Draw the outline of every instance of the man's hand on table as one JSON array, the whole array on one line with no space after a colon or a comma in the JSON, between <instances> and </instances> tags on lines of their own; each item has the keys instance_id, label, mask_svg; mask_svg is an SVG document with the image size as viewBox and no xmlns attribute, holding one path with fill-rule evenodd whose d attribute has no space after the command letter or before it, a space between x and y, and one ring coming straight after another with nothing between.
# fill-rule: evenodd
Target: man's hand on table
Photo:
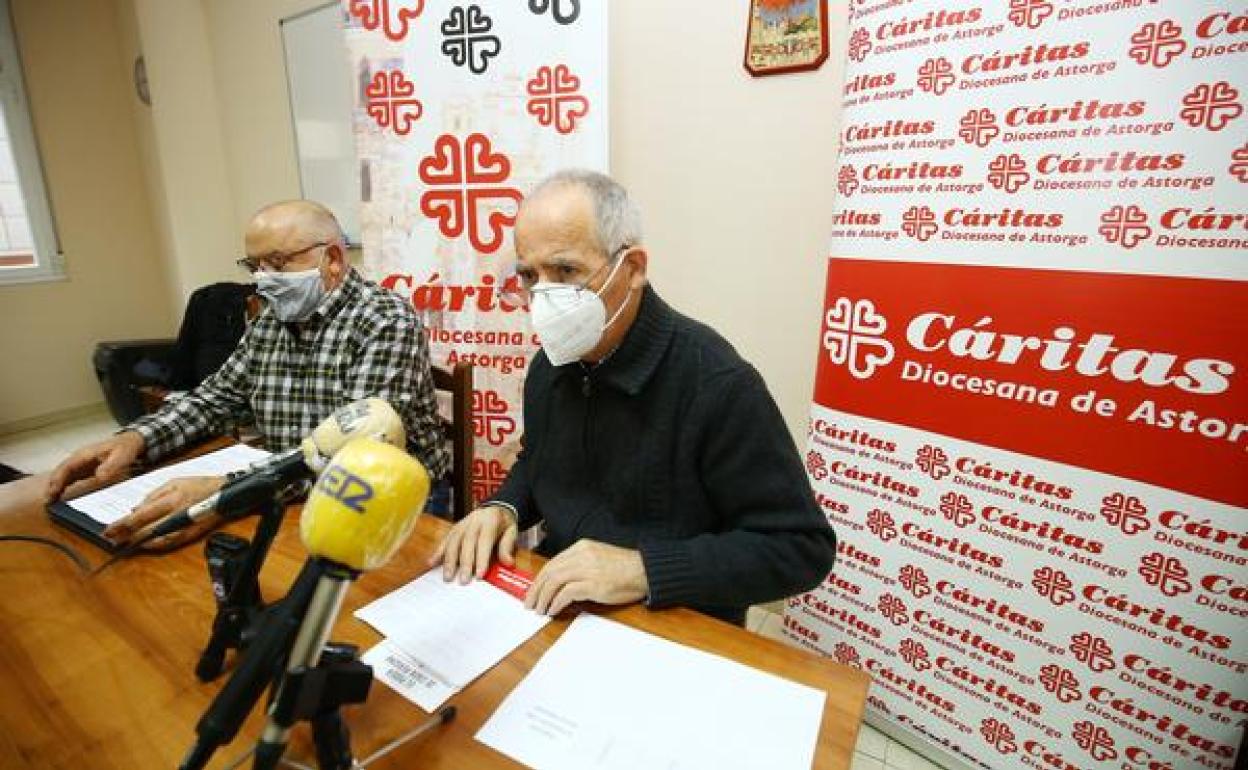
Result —
<instances>
[{"instance_id":1,"label":"man's hand on table","mask_svg":"<svg viewBox=\"0 0 1248 770\"><path fill-rule=\"evenodd\" d=\"M648 582L640 552L583 538L550 560L538 574L527 594L525 607L550 616L556 616L574 601L591 601L606 605L630 604L645 599L648 593Z\"/></svg>"},{"instance_id":2,"label":"man's hand on table","mask_svg":"<svg viewBox=\"0 0 1248 770\"><path fill-rule=\"evenodd\" d=\"M525 607L553 617L575 601L592 601L609 605L628 604L642 600L648 595L648 584L640 552L591 540L581 540L548 562L536 577L526 596ZM458 580L462 584L484 577L496 549L499 560L505 565L513 566L518 527L511 513L500 506L488 506L475 510L452 527L429 561L430 566L441 565L444 581Z\"/></svg>"},{"instance_id":3,"label":"man's hand on table","mask_svg":"<svg viewBox=\"0 0 1248 770\"><path fill-rule=\"evenodd\" d=\"M444 581L458 579L461 584L467 584L473 578L482 579L488 568L497 544L497 554L500 561L507 566L513 566L518 527L511 513L499 506L486 506L473 511L452 527L429 561L430 567L441 564Z\"/></svg>"},{"instance_id":4,"label":"man's hand on table","mask_svg":"<svg viewBox=\"0 0 1248 770\"><path fill-rule=\"evenodd\" d=\"M104 536L113 542L124 545L142 533L145 528L171 514L180 511L205 499L219 490L225 482L225 478L220 476L195 476L171 480L152 492L127 516L115 522L105 530ZM164 550L178 547L195 540L219 525L219 517L214 514L180 531L145 543L144 548L150 550Z\"/></svg>"},{"instance_id":5,"label":"man's hand on table","mask_svg":"<svg viewBox=\"0 0 1248 770\"><path fill-rule=\"evenodd\" d=\"M123 431L107 439L79 448L57 466L50 475L44 493L44 503L48 504L60 499L68 486L76 481L91 479L98 487L120 481L130 468L142 455L145 449L145 441L141 435L133 431Z\"/></svg>"}]
</instances>

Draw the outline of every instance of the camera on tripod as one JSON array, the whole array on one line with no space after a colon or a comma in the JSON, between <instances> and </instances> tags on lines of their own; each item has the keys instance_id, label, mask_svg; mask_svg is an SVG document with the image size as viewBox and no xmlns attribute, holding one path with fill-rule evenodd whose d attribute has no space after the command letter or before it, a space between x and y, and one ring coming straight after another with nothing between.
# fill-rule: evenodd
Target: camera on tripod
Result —
<instances>
[{"instance_id":1,"label":"camera on tripod","mask_svg":"<svg viewBox=\"0 0 1248 770\"><path fill-rule=\"evenodd\" d=\"M227 533L214 533L205 541L205 557L217 610L210 638L196 667L196 676L202 681L211 681L223 672L226 652L232 648L241 651L247 647L254 632L255 621L265 608L260 592L257 574L249 562L250 540Z\"/></svg>"},{"instance_id":2,"label":"camera on tripod","mask_svg":"<svg viewBox=\"0 0 1248 770\"><path fill-rule=\"evenodd\" d=\"M250 543L247 539L227 533L212 533L205 543L205 559L214 596L220 609L227 597L231 592L241 574L246 551Z\"/></svg>"}]
</instances>

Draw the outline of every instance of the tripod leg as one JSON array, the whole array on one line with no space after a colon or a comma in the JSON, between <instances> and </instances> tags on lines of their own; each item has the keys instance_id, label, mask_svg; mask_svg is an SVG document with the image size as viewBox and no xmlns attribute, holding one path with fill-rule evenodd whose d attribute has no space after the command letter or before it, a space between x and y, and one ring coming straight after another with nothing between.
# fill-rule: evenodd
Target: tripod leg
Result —
<instances>
[{"instance_id":1,"label":"tripod leg","mask_svg":"<svg viewBox=\"0 0 1248 770\"><path fill-rule=\"evenodd\" d=\"M443 708L427 721L421 724L387 744L357 764L361 768L366 768L377 760L433 729L441 725L449 723L456 717L457 707L452 705Z\"/></svg>"},{"instance_id":2,"label":"tripod leg","mask_svg":"<svg viewBox=\"0 0 1248 770\"><path fill-rule=\"evenodd\" d=\"M350 581L353 577L350 573L327 562L313 560L308 563L320 565L321 576L290 651L286 673L279 682L266 726L257 744L252 770L274 770L284 751L295 716L295 700L298 696L298 686L288 689L294 676L300 681L307 670L316 667L333 623L337 616Z\"/></svg>"},{"instance_id":3,"label":"tripod leg","mask_svg":"<svg viewBox=\"0 0 1248 770\"><path fill-rule=\"evenodd\" d=\"M227 646L224 633L218 631L215 624L213 633L197 664L195 671L196 677L203 682L211 681L220 675L224 668L224 662Z\"/></svg>"},{"instance_id":4,"label":"tripod leg","mask_svg":"<svg viewBox=\"0 0 1248 770\"><path fill-rule=\"evenodd\" d=\"M261 742L256 745L253 755L253 770L277 768L286 747L285 743Z\"/></svg>"},{"instance_id":5,"label":"tripod leg","mask_svg":"<svg viewBox=\"0 0 1248 770\"><path fill-rule=\"evenodd\" d=\"M351 770L354 765L350 744L350 736L349 731L339 711L335 709L318 716L312 720L312 732L316 751L319 770Z\"/></svg>"}]
</instances>

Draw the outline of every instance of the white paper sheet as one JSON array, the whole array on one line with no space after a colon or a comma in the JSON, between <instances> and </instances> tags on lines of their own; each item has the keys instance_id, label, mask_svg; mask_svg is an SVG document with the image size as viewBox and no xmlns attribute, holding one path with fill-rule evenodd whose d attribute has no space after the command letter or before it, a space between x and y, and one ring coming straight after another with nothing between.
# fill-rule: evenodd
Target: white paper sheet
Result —
<instances>
[{"instance_id":1,"label":"white paper sheet","mask_svg":"<svg viewBox=\"0 0 1248 770\"><path fill-rule=\"evenodd\" d=\"M69 501L69 505L103 524L107 525L127 515L151 492L168 481L179 477L221 475L237 470L241 470L269 456L268 452L242 444L235 444L192 459L170 465Z\"/></svg>"},{"instance_id":2,"label":"white paper sheet","mask_svg":"<svg viewBox=\"0 0 1248 770\"><path fill-rule=\"evenodd\" d=\"M486 582L475 580L467 585L443 582L440 569L434 569L399 589L357 610L355 616L377 629L388 639L368 652L363 659L375 667L375 675L421 707L432 711L551 621L547 617L525 609L519 599Z\"/></svg>"},{"instance_id":3,"label":"white paper sheet","mask_svg":"<svg viewBox=\"0 0 1248 770\"><path fill-rule=\"evenodd\" d=\"M794 770L811 767L825 700L824 692L591 615L580 615L476 734L477 739L515 760L541 770L640 770L644 768L687 770L694 768Z\"/></svg>"},{"instance_id":4,"label":"white paper sheet","mask_svg":"<svg viewBox=\"0 0 1248 770\"><path fill-rule=\"evenodd\" d=\"M389 640L384 640L361 656L361 661L373 667L375 678L389 686L405 698L431 713L462 688L451 684L422 662L406 652L397 644Z\"/></svg>"}]
</instances>

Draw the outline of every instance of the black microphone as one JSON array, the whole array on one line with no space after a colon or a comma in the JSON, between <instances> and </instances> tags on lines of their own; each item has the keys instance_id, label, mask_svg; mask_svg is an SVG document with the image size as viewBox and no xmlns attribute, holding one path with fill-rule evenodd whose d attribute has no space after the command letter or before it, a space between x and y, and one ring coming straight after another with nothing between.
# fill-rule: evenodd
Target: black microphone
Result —
<instances>
[{"instance_id":1,"label":"black microphone","mask_svg":"<svg viewBox=\"0 0 1248 770\"><path fill-rule=\"evenodd\" d=\"M337 410L322 422L300 446L257 463L237 477L229 480L220 490L204 500L165 519L148 532L132 548L153 539L177 532L216 513L221 518L229 520L242 517L273 497L278 489L304 479L309 479L324 468L329 458L352 439L363 437L376 438L401 448L407 443L402 420L389 404L381 399L373 397L356 401Z\"/></svg>"},{"instance_id":2,"label":"black microphone","mask_svg":"<svg viewBox=\"0 0 1248 770\"><path fill-rule=\"evenodd\" d=\"M218 492L183 511L165 518L143 537L143 542L177 532L214 514L227 521L246 516L259 506L271 499L278 489L312 477L312 472L305 460L302 448L296 448L263 461L235 478L228 480Z\"/></svg>"}]
</instances>

